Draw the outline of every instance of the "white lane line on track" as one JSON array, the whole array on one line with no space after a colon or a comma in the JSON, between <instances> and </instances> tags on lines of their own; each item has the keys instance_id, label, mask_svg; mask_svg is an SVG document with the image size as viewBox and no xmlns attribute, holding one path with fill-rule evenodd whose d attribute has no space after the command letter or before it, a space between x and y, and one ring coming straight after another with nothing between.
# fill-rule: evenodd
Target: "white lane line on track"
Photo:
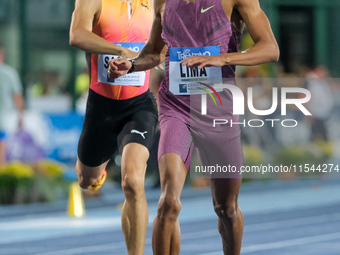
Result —
<instances>
[{"instance_id":1,"label":"white lane line on track","mask_svg":"<svg viewBox=\"0 0 340 255\"><path fill-rule=\"evenodd\" d=\"M251 252L268 250L288 247L306 244L315 243L313 244L327 241L338 240L340 239L340 232L336 232L336 233L300 238L287 240L276 242L255 245L247 246L242 248L242 254L247 253L251 253ZM72 255L88 253L104 251L108 251L125 247L125 242L120 242L113 245L89 246L85 247L71 249L65 250L60 250L55 252L41 253L35 255L61 255L59 254L68 255ZM199 255L222 255L222 250L217 252L213 252L201 254ZM146 244L150 244L152 239L148 238Z\"/></svg>"},{"instance_id":2,"label":"white lane line on track","mask_svg":"<svg viewBox=\"0 0 340 255\"><path fill-rule=\"evenodd\" d=\"M250 225L246 227L244 232L253 232L267 230L271 230L286 227L292 227L317 224L328 222L333 222L336 220L340 220L340 213L333 213L335 214L324 215L313 217L309 217L290 220L285 220L260 224L256 224ZM63 254L68 255L79 254L82 252L87 252L88 250L95 251L112 250L121 248L126 246L124 242L114 243L119 244L118 246L114 245L98 246L90 246L81 248L70 249L66 250L61 250L57 252L36 254L39 255L54 255ZM206 237L219 236L217 229L208 229L210 230L192 232L186 233L182 233L181 241L197 239ZM268 245L266 244L261 244L259 245L249 246L242 249L242 252L250 252L246 250L252 247L260 247ZM287 243L293 242L291 240L287 241L282 241L271 243L270 244L284 243L289 242ZM146 241L146 245L151 244L151 239L147 237ZM221 251L216 253L208 253L203 255L210 255L221 254ZM294 240L302 240L306 238L304 238L292 239ZM95 250L95 247L99 247L101 250ZM333 239L328 239L324 241L331 240L335 240ZM327 235L320 235L323 236L329 236ZM339 234L339 239L340 237L340 231Z\"/></svg>"},{"instance_id":3,"label":"white lane line on track","mask_svg":"<svg viewBox=\"0 0 340 255\"><path fill-rule=\"evenodd\" d=\"M0 245L23 242L48 240L46 239L62 238L66 236L72 237L77 236L87 235L91 233L97 233L120 230L121 228L121 217L115 216L110 217L104 216L106 217L87 217L81 218L59 217L54 218L52 217L40 219L24 219L19 222L14 222L14 224L8 223L0 223ZM149 220L156 216L150 213ZM0 254L4 254L1 248L0 250Z\"/></svg>"},{"instance_id":4,"label":"white lane line on track","mask_svg":"<svg viewBox=\"0 0 340 255\"><path fill-rule=\"evenodd\" d=\"M0 223L0 230L2 231L25 230L29 229L33 230L54 229L64 229L66 225L69 229L79 228L96 228L99 226L103 226L107 227L117 225L119 225L121 221L120 217L106 217L86 218L82 219L69 217L57 218L50 217L43 219L36 219L24 220L16 222Z\"/></svg>"},{"instance_id":5,"label":"white lane line on track","mask_svg":"<svg viewBox=\"0 0 340 255\"><path fill-rule=\"evenodd\" d=\"M244 232L252 232L282 228L282 227L287 228L301 226L319 224L328 222L332 222L339 221L340 219L340 213L335 213L333 214L327 214L318 216L314 216L301 218L285 220L271 222L267 222L259 224L254 224L246 226L245 224L245 227Z\"/></svg>"},{"instance_id":6,"label":"white lane line on track","mask_svg":"<svg viewBox=\"0 0 340 255\"><path fill-rule=\"evenodd\" d=\"M73 229L91 229L91 231L99 226L105 226L106 230L111 227L120 225L121 217L103 217L101 218L90 218L82 220L80 219L66 218L58 219L52 218L28 220L24 220L20 222L0 224L0 234L2 231L25 230L40 230L44 229L53 230L51 229L61 230L66 228ZM340 213L332 213L334 214L329 214L293 219L269 222L261 223L259 224L245 225L244 232L250 232L274 229L285 227L292 227L338 221L340 220ZM189 233L190 235L199 237L201 235L205 236L211 233L216 233L215 229L211 230L206 230ZM8 240L1 238L0 244L10 240ZM80 233L84 235L84 232Z\"/></svg>"},{"instance_id":7,"label":"white lane line on track","mask_svg":"<svg viewBox=\"0 0 340 255\"><path fill-rule=\"evenodd\" d=\"M277 221L258 224L246 225L245 224L244 233L248 233L266 230L271 230L278 229L295 227L302 226L306 226L324 223L331 222L333 223L340 220L340 213L333 213L335 214L324 215L312 217L308 217L288 220ZM182 240L188 240L198 238L209 237L214 236L218 236L219 234L216 227L216 229L205 230L188 233L182 233Z\"/></svg>"},{"instance_id":8,"label":"white lane line on track","mask_svg":"<svg viewBox=\"0 0 340 255\"><path fill-rule=\"evenodd\" d=\"M247 253L252 253L250 252L269 250L282 248L301 245L306 244L325 242L325 241L340 240L340 232L336 232L336 233L314 236L307 237L288 240L276 242L262 244L254 245L243 247L241 252L242 254ZM198 255L221 255L223 251L219 251L217 252L213 252L201 254Z\"/></svg>"},{"instance_id":9,"label":"white lane line on track","mask_svg":"<svg viewBox=\"0 0 340 255\"><path fill-rule=\"evenodd\" d=\"M108 245L104 245L88 246L70 249L66 250L62 250L44 253L34 254L37 255L61 255L59 254L66 255L70 255L81 254L98 252L109 251L116 249L126 248L125 242L118 242L113 244Z\"/></svg>"}]
</instances>

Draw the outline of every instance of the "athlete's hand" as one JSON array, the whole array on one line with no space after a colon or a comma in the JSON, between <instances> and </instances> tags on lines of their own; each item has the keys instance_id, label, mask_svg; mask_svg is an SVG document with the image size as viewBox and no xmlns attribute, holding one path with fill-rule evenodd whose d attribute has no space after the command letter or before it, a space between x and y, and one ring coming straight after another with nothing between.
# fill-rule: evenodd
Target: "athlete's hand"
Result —
<instances>
[{"instance_id":1,"label":"athlete's hand","mask_svg":"<svg viewBox=\"0 0 340 255\"><path fill-rule=\"evenodd\" d=\"M182 65L187 66L190 68L199 66L197 67L200 69L202 69L204 67L213 67L211 66L220 67L226 65L226 63L223 59L222 56L218 55L220 56L195 56L189 57L181 61Z\"/></svg>"},{"instance_id":2,"label":"athlete's hand","mask_svg":"<svg viewBox=\"0 0 340 255\"><path fill-rule=\"evenodd\" d=\"M122 76L127 74L128 70L132 67L132 65L131 61L128 60L123 58L116 58L118 59L114 59L109 62L109 67L108 74L109 78L116 79Z\"/></svg>"}]
</instances>

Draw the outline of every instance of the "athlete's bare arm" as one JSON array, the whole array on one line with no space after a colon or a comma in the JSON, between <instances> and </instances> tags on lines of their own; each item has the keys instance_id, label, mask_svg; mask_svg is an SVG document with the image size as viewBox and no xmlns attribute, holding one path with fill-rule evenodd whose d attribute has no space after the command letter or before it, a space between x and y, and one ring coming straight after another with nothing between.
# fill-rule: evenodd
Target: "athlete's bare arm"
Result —
<instances>
[{"instance_id":1,"label":"athlete's bare arm","mask_svg":"<svg viewBox=\"0 0 340 255\"><path fill-rule=\"evenodd\" d=\"M272 31L267 17L260 7L258 0L234 0L231 7L230 0L222 0L223 6L227 16L231 14L232 10L237 10L240 14L247 27L252 38L255 43L254 46L243 52L235 53L222 54L218 56L204 56L190 57L183 60L182 64L190 67L199 66L200 69L206 66L240 65L256 65L264 63L278 61L279 55L279 49L275 38Z\"/></svg>"},{"instance_id":2,"label":"athlete's bare arm","mask_svg":"<svg viewBox=\"0 0 340 255\"><path fill-rule=\"evenodd\" d=\"M134 71L144 71L152 68L158 65L164 61L167 48L161 36L162 30L161 22L164 11L165 5L165 0L154 0L154 10L155 16L152 28L148 42L142 50L137 58L135 58L135 67ZM109 77L114 79L119 77L125 75L132 66L131 62L125 59L115 59L109 62L110 67L109 70Z\"/></svg>"},{"instance_id":3,"label":"athlete's bare arm","mask_svg":"<svg viewBox=\"0 0 340 255\"><path fill-rule=\"evenodd\" d=\"M101 0L76 0L74 13L73 12L70 30L70 39L69 41L70 45L74 46L88 53L99 54L105 54L118 55L124 57L135 57L138 53L132 51L123 47L114 44L100 37L92 32L93 25L97 22L101 12Z\"/></svg>"}]
</instances>

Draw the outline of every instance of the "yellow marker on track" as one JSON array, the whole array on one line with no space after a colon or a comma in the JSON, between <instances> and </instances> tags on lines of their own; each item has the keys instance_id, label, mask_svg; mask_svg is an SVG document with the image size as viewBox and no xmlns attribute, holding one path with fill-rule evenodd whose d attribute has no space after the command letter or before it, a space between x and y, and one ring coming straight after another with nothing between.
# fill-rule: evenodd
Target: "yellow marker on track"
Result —
<instances>
[{"instance_id":1,"label":"yellow marker on track","mask_svg":"<svg viewBox=\"0 0 340 255\"><path fill-rule=\"evenodd\" d=\"M73 182L70 186L69 198L68 203L67 214L73 217L81 217L85 214L85 210L83 198L81 189L78 183L79 182Z\"/></svg>"}]
</instances>

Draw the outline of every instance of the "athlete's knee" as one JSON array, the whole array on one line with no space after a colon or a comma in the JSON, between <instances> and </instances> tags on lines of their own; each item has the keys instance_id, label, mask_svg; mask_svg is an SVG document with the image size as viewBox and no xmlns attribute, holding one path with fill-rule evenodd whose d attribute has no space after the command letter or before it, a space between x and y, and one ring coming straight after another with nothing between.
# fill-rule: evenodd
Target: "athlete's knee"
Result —
<instances>
[{"instance_id":1,"label":"athlete's knee","mask_svg":"<svg viewBox=\"0 0 340 255\"><path fill-rule=\"evenodd\" d=\"M158 207L158 217L161 217L159 218L169 220L171 221L176 220L180 212L181 208L181 203L178 197L174 195L170 194L166 194L163 196L161 196Z\"/></svg>"},{"instance_id":2,"label":"athlete's knee","mask_svg":"<svg viewBox=\"0 0 340 255\"><path fill-rule=\"evenodd\" d=\"M92 184L96 182L99 176L100 172L95 168L93 168L87 167L80 162L78 161L75 168L78 180L78 182L81 188L86 189L88 189Z\"/></svg>"},{"instance_id":3,"label":"athlete's knee","mask_svg":"<svg viewBox=\"0 0 340 255\"><path fill-rule=\"evenodd\" d=\"M78 180L78 182L81 188L86 189L92 184L88 178L84 178L84 168L81 167L80 164L77 163L76 168L75 167L76 171Z\"/></svg>"},{"instance_id":4,"label":"athlete's knee","mask_svg":"<svg viewBox=\"0 0 340 255\"><path fill-rule=\"evenodd\" d=\"M79 179L79 178L78 176L78 180L79 186L83 189L87 189L91 186L90 182L84 181L83 179Z\"/></svg>"},{"instance_id":5,"label":"athlete's knee","mask_svg":"<svg viewBox=\"0 0 340 255\"><path fill-rule=\"evenodd\" d=\"M234 222L236 218L238 213L240 212L240 208L238 206L237 202L233 201L232 202L216 203L214 206L214 208L215 212L220 219L224 222L228 222L232 223Z\"/></svg>"},{"instance_id":6,"label":"athlete's knee","mask_svg":"<svg viewBox=\"0 0 340 255\"><path fill-rule=\"evenodd\" d=\"M141 171L138 170L136 165L132 164L129 164L124 167L126 169L123 169L122 182L121 181L123 191L126 197L126 199L137 199L142 196L144 196L144 174L140 174L141 172L143 173L142 169Z\"/></svg>"}]
</instances>

